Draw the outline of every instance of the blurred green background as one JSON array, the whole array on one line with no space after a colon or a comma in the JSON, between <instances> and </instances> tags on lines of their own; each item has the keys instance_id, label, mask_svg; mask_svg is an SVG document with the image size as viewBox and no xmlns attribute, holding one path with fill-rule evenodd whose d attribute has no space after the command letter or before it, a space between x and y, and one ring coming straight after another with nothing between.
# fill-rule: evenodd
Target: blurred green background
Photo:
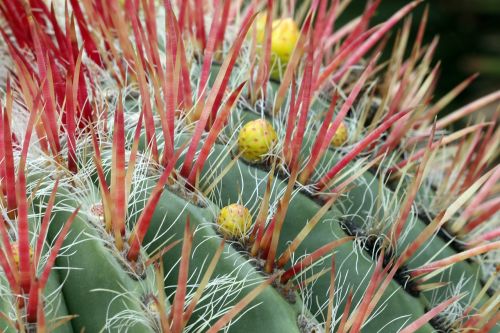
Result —
<instances>
[{"instance_id":1,"label":"blurred green background","mask_svg":"<svg viewBox=\"0 0 500 333\"><path fill-rule=\"evenodd\" d=\"M426 31L425 40L428 44L436 34L440 36L439 44L435 57L435 61L442 60L441 72L437 87L436 97L440 97L473 73L479 72L480 76L444 111L449 112L490 92L500 89L500 0L426 0L413 12L413 33L417 30L420 19L426 5L430 6L429 19ZM381 4L374 19L374 24L384 20L410 1L406 0L382 0ZM364 10L366 0L353 0L341 18L343 23L359 15Z\"/></svg>"}]
</instances>

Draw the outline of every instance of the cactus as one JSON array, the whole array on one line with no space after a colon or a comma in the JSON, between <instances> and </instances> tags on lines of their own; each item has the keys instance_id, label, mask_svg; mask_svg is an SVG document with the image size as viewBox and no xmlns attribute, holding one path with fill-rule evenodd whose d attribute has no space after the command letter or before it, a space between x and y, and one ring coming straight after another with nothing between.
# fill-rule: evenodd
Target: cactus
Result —
<instances>
[{"instance_id":1,"label":"cactus","mask_svg":"<svg viewBox=\"0 0 500 333\"><path fill-rule=\"evenodd\" d=\"M7 332L252 332L499 332L498 255L500 248L498 229L498 109L491 121L481 119L457 131L449 131L452 123L500 100L500 92L494 92L436 121L436 115L474 79L470 77L439 100L432 98L440 67L431 61L437 42L422 44L428 14L425 10L414 40L410 40L411 12L421 1L411 2L376 27L369 24L381 1L369 1L361 16L342 27L334 25L349 1L307 1L294 10L287 1L237 1L71 0L67 3L11 0L1 3L1 49L7 56L0 71L2 89L0 111L0 269L0 328ZM387 35L402 22L391 50L387 51ZM380 60L383 50L389 57L384 63Z\"/></svg>"}]
</instances>

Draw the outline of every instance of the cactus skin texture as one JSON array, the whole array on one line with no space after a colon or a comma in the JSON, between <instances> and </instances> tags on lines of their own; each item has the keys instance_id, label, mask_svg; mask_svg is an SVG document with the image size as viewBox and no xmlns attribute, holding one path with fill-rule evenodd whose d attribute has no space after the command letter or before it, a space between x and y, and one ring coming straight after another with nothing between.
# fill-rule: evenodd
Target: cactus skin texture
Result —
<instances>
[{"instance_id":1,"label":"cactus skin texture","mask_svg":"<svg viewBox=\"0 0 500 333\"><path fill-rule=\"evenodd\" d=\"M422 44L428 13L425 9L417 34L412 33L410 14L422 1L412 1L376 27L370 23L382 1L369 1L360 18L340 27L335 22L349 1L312 1L296 9L288 8L290 2L269 0L241 1L69 0L67 7L41 0L10 0L0 4L0 53L8 55L0 67L0 310L0 332L172 332L368 333L499 332L498 255L500 248L498 225L500 167L498 163L498 110L491 121L479 120L456 132L448 130L454 122L500 100L500 92L494 92L436 121L436 115L474 79L467 79L441 99L433 100L439 67L431 61L437 43ZM388 61L379 61L391 30L397 35Z\"/></svg>"}]
</instances>

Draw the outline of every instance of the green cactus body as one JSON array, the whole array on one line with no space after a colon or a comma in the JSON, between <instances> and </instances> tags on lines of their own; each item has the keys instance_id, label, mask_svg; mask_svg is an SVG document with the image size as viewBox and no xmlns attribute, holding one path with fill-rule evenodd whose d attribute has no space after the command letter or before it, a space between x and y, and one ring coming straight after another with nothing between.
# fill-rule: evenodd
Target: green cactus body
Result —
<instances>
[{"instance_id":1,"label":"green cactus body","mask_svg":"<svg viewBox=\"0 0 500 333\"><path fill-rule=\"evenodd\" d=\"M344 196L340 197L335 205L338 209L337 216L342 216L342 221L336 223L350 223L352 228L363 230L365 222L377 216L377 194L380 190L379 178L366 171L357 181L357 185ZM470 263L462 260L429 281L433 282L450 281L455 286L459 285L468 292L468 297L463 299L464 306L477 296L482 287L478 278L481 273L481 267L476 263ZM418 251L416 256L410 259L407 266L410 270L421 266L430 261L448 257L457 253L452 247L439 237L432 237L425 245L425 250ZM408 234L397 242L397 252L403 251L424 229L427 225L418 218L412 224L407 223L405 230ZM338 154L333 148L325 153L320 163L320 168L330 169L339 159ZM435 290L422 293L429 299L445 299L449 297L449 291L445 288L439 288ZM238 122L244 123L260 117L253 112L244 111L238 114ZM384 183L381 188L384 192L383 197L390 198L395 195ZM312 142L305 140L301 155L307 156ZM391 236L386 234L391 230L382 229L377 236ZM479 304L484 304L489 297L484 296ZM423 306L427 306L428 302L422 299ZM305 138L313 138L315 135L306 135ZM266 175L264 173L259 179L265 179ZM254 180L246 180L251 184ZM384 228L391 225L383 224ZM253 171L248 173L256 175ZM261 182L264 187L266 182Z\"/></svg>"},{"instance_id":2,"label":"green cactus body","mask_svg":"<svg viewBox=\"0 0 500 333\"><path fill-rule=\"evenodd\" d=\"M79 315L72 320L73 330L78 331L97 332L101 331L120 332L124 330L131 332L154 332L149 326L145 316L143 301L147 300L147 295L154 283L154 273L150 270L146 270L138 280L132 278L119 262L110 249L104 245L95 228L89 226L89 223L83 213L79 213L72 226L71 231L65 239L65 245L72 247L71 255L59 257L56 262L61 271L61 277L65 282L63 286L63 291L69 312ZM54 213L54 219L48 234L49 239L54 239L59 231L63 222L71 213L61 210ZM69 197L67 192L63 192L57 203L63 207L77 207L79 203Z\"/></svg>"},{"instance_id":3,"label":"green cactus body","mask_svg":"<svg viewBox=\"0 0 500 333\"><path fill-rule=\"evenodd\" d=\"M257 166L238 161L236 165L224 176L218 186L217 199L222 203L227 204L241 200L247 207L254 207L254 215L258 207L259 201L256 193L264 193L268 174ZM386 329L395 331L403 325L406 320L415 319L424 313L428 302L423 299L412 296L393 280L384 295L384 301L387 306L387 314L383 312L366 324L366 329L373 330ZM365 190L364 182L360 182L352 191L348 192L346 198L339 198L337 203L338 209L334 209L323 218L324 222L318 224L296 252L300 254L305 254L335 239L347 236L340 226L342 218L352 213L345 208L347 200L353 201L351 207L362 207L366 206L371 207L372 203L358 192ZM297 193L296 197L291 201L280 240L280 249L284 250L287 242L294 238L304 225L295 223L299 221L307 221L321 208L318 204L302 193ZM347 268L344 273L351 286L361 286L353 301L360 301L366 288L368 281L365 277L370 275L374 266L374 262L366 258L367 254L354 255L352 245L346 244L336 250L336 261L343 263L347 266L352 260L356 260L356 270ZM316 305L328 302L327 293L330 284L328 276L323 276L313 283L312 290L316 298L311 305L311 312L319 314L318 320L323 319L325 315ZM221 163L220 156L227 156L227 147L223 145L216 145L212 152L204 171L207 175L213 171L215 166L219 165L221 169L230 162L230 158L226 157L226 161ZM433 238L430 243L435 252L424 251L429 256L416 258L408 268L416 267L429 259L433 254L441 251L443 257L454 253L440 238ZM458 284L464 276L473 276L478 273L467 263L458 263L458 269L446 278ZM243 123L260 118L255 113L243 111L237 114L235 123ZM335 151L328 151L323 158L322 164L333 165L337 160ZM406 239L411 240L426 226L419 221ZM474 279L470 279L471 284L465 284L473 291L472 295L476 295L480 288L479 283ZM272 197L277 193L284 191L285 185L277 182ZM328 259L316 266L318 271L328 267ZM430 332L434 330L430 325L425 325L418 332ZM310 142L306 141L302 150L307 152ZM404 248L408 243L401 242L400 247ZM433 296L432 291L425 293L429 297ZM345 298L340 307L340 312L344 306ZM371 173L365 173L364 177L370 177ZM345 285L344 296L348 291ZM445 290L439 291L445 296ZM358 218L362 218L363 214L359 214ZM401 318L400 322L394 318ZM212 215L211 219L216 220ZM175 279L170 282L175 283Z\"/></svg>"},{"instance_id":4,"label":"green cactus body","mask_svg":"<svg viewBox=\"0 0 500 333\"><path fill-rule=\"evenodd\" d=\"M3 295L3 292L0 298L0 312L5 313L9 313L10 309L10 305L8 301L8 297L11 295ZM3 332L8 333L12 333L16 332L16 329L10 325L11 324L7 321L6 321L4 317L0 318L0 330ZM3 275L0 279L0 286L1 290L5 290L8 284Z\"/></svg>"},{"instance_id":5,"label":"green cactus body","mask_svg":"<svg viewBox=\"0 0 500 333\"><path fill-rule=\"evenodd\" d=\"M0 210L0 313L0 331L18 331L8 320L30 321L29 333L47 320L47 330L60 333L83 332L182 332L367 333L498 332L498 257L500 232L496 220L500 174L498 163L498 111L488 123L480 118L460 131L448 133L451 124L500 99L499 90L440 119L439 114L473 79L467 79L442 98L434 100L439 67L432 59L437 43L423 44L428 12L424 12L415 38L410 14L421 1L413 0L375 27L371 23L381 1L369 1L359 19L339 27L337 19L350 1L308 1L292 9L293 1L172 1L70 1L63 11L46 1L9 0L0 6L0 55L7 54L7 65L0 64L0 73L14 73L0 80ZM430 203L423 211L442 218L429 226L410 209ZM39 278L40 264L31 263L30 250L35 241L36 256L48 254L47 268ZM391 55L382 63L380 55L399 24ZM28 218L30 205L51 212L40 221ZM29 299L29 307L17 311L12 289ZM463 248L438 236L449 228L464 244ZM493 271L493 277L483 286L480 280ZM65 318L72 318L56 328L50 326ZM19 241L15 256L10 242ZM49 200L45 194L55 181ZM437 166L436 175L424 172Z\"/></svg>"},{"instance_id":6,"label":"green cactus body","mask_svg":"<svg viewBox=\"0 0 500 333\"><path fill-rule=\"evenodd\" d=\"M193 248L197 249L192 257L190 270L202 267L213 255L219 246L222 239L216 230L216 222L217 216L215 212L218 208L205 197L199 201L207 207L201 207L185 199L169 190L165 190L158 204L149 230L145 239L147 251L151 254L158 250L168 239L179 238L182 234L185 220L189 217L192 225L195 230ZM245 332L267 330L274 332L305 332L299 329L299 318L303 325L307 324L315 328L318 323L303 304L299 295L293 291L295 301L291 304L277 291L271 287L267 287L249 306L250 310L245 310L246 314L231 325L231 332ZM242 254L226 243L223 255L217 265L213 275L226 275L230 278L243 283L239 292L225 307L234 304L259 283L264 281L265 276L261 274L246 256ZM179 250L172 249L163 256L164 267L173 267L180 256ZM173 268L171 273L166 275L166 291L177 284L177 267ZM219 161L220 156L228 152L224 148L212 152L211 156ZM176 139L180 144L185 140L189 140L189 136L178 135ZM145 137L141 135L140 149L145 150ZM280 321L275 320L279 312ZM220 297L224 295L224 290L222 290ZM256 315L260 320L254 320ZM140 210L140 205L135 207ZM138 204L143 200L137 200ZM196 311L193 316L197 317ZM149 188L155 185L150 184ZM147 195L147 191L142 194Z\"/></svg>"},{"instance_id":7,"label":"green cactus body","mask_svg":"<svg viewBox=\"0 0 500 333\"><path fill-rule=\"evenodd\" d=\"M59 281L57 272L53 272L49 278L44 293L45 299L51 302L45 302L45 306L47 314L47 319L48 326L51 332L62 333L70 333L74 331L69 321L55 327L53 327L57 320L64 320L64 316L68 316L68 312L66 306L61 290L61 285ZM6 315L12 314L16 306L14 299L10 293L5 291L10 289L4 277L0 277L0 312ZM3 318L0 318L0 331L6 333L17 332L19 331Z\"/></svg>"},{"instance_id":8,"label":"green cactus body","mask_svg":"<svg viewBox=\"0 0 500 333\"><path fill-rule=\"evenodd\" d=\"M379 190L379 179L370 173L366 173L361 177L357 186L348 193L346 197L339 200L341 204L343 216L353 217L348 220L354 225L362 229L364 220L365 221L370 217L376 216L376 197L371 197L370 193L377 193ZM478 278L480 276L481 268L477 263L464 261L453 264L453 266L429 281L430 282L450 281L455 285L462 285L462 290L468 290L468 297L462 301L465 305L478 294L482 287ZM441 238L436 236L426 243L424 251L418 251L416 255L407 263L407 269L413 269L419 267L428 262L448 257L457 253L454 249ZM402 251L423 231L426 225L422 220L416 218L413 224L407 223L408 236L402 239L398 244L397 250ZM440 299L444 299L449 296L446 288L441 288L428 292L424 292L429 300L434 297ZM385 197L391 197L392 193L388 188L384 187ZM487 297L483 297L482 304L486 301ZM383 234L389 230L382 230Z\"/></svg>"},{"instance_id":9,"label":"green cactus body","mask_svg":"<svg viewBox=\"0 0 500 333\"><path fill-rule=\"evenodd\" d=\"M52 319L51 325L55 324L55 321L69 315L69 312L66 305L66 301L63 294L62 289L62 285L59 275L56 271L53 271L50 276L45 290L45 295L46 299L53 293L57 290L59 290L57 295L55 299L50 303L46 304L46 311L50 323L50 319ZM55 328L51 328L49 324L49 331L56 333L69 333L74 332L70 320Z\"/></svg>"},{"instance_id":10,"label":"green cactus body","mask_svg":"<svg viewBox=\"0 0 500 333\"><path fill-rule=\"evenodd\" d=\"M220 200L225 203L241 201L246 206L258 209L259 200L256 193L264 194L268 173L242 162L237 162L236 166L224 176L219 185ZM382 314L367 324L367 329L377 330L384 327L396 329L401 326L404 322L396 322L388 324L390 319L410 314L413 318L417 318L424 313L424 308L418 301L403 290L394 281L386 292L393 296L386 299L387 308L391 310L386 315ZM364 290L368 282L366 278L373 269L374 263L361 255L357 256L353 252L353 245L348 243L335 250L336 261L346 266L340 270L348 282L341 292L345 296L349 287L360 288L355 301L360 301ZM287 242L292 240L300 231L306 221L310 220L319 209L319 205L301 193L297 193L290 203L280 238L280 249L284 250ZM337 210L333 208L313 230L296 252L299 255L308 253L337 238L346 237L345 232L339 227L338 218L343 215ZM318 313L319 321L325 315L316 306L327 302L328 289L330 285L328 276L323 276L313 283L313 294L318 298L311 301L311 313ZM284 184L277 181L274 185L274 194L284 191ZM217 145L212 155L219 156L226 147ZM328 259L317 265L317 271L328 267ZM418 332L433 332L432 326L426 326ZM213 169L209 160L206 172ZM356 267L350 266L351 261L356 261ZM342 311L343 304L338 311Z\"/></svg>"},{"instance_id":11,"label":"green cactus body","mask_svg":"<svg viewBox=\"0 0 500 333\"><path fill-rule=\"evenodd\" d=\"M157 249L169 239L179 238L184 228L184 221L189 217L192 227L195 231L193 242L193 253L190 264L190 271L202 268L210 259L220 245L221 239L216 232L214 205L204 200L209 206L202 208L169 191L165 190L162 195L155 212L150 230L145 239L149 252ZM231 325L231 332L256 332L260 331L281 332L300 332L297 322L300 315L307 316L308 312L298 296L292 305L272 287L267 287L250 305L251 309L243 316ZM245 257L231 246L226 244L222 255L215 269L213 276L225 277L238 283L237 290L232 290L230 285L224 287L209 299L215 300L228 298L224 307L230 307L265 279ZM177 270L175 264L180 256L180 248L171 250L164 255L163 262L165 267L175 267L166 277L165 286L168 294L169 287L177 285ZM194 319L204 313L194 313ZM236 293L232 297L226 294L230 292ZM312 325L317 324L314 319L310 319ZM210 305L201 303L201 307Z\"/></svg>"},{"instance_id":12,"label":"green cactus body","mask_svg":"<svg viewBox=\"0 0 500 333\"><path fill-rule=\"evenodd\" d=\"M45 300L44 304L46 313L46 318L47 326L50 332L59 333L73 333L72 324L68 321L64 322L66 316L68 316L68 312L63 294L61 290L61 285L57 271L53 271L50 275L43 295ZM12 294L8 291L10 288L7 282L3 276L0 276L0 313L7 315L12 314L15 318L15 313L16 301ZM0 320L0 331L7 333L19 331L15 328L14 328L2 317ZM63 321L61 324L55 322L60 320Z\"/></svg>"},{"instance_id":13,"label":"green cactus body","mask_svg":"<svg viewBox=\"0 0 500 333\"><path fill-rule=\"evenodd\" d=\"M61 280L57 271L52 270L49 275L43 294L45 315L47 328L50 332L61 333L73 333L72 325L68 319L69 314L62 290ZM3 274L0 277L0 313L6 316L10 315L10 319L15 323L16 314L15 309L17 305L16 297L12 293L9 285ZM0 332L11 333L19 331L8 323L3 316L0 316ZM32 245L36 240L37 234L35 228L38 224L36 219L30 219L29 229L32 234L36 236L33 240ZM46 241L43 246L41 257L47 256L49 249ZM30 215L35 215L32 210ZM39 271L42 268L38 267Z\"/></svg>"}]
</instances>

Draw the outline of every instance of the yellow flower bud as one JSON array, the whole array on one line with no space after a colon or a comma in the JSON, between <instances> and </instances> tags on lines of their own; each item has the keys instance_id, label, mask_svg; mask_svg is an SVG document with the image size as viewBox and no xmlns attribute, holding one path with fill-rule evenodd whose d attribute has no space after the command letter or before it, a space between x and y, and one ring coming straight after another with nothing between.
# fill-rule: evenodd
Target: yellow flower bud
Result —
<instances>
[{"instance_id":1,"label":"yellow flower bud","mask_svg":"<svg viewBox=\"0 0 500 333\"><path fill-rule=\"evenodd\" d=\"M271 72L271 77L278 80L283 74L290 59L297 42L300 35L300 32L298 27L294 20L290 18L274 20L273 25L271 53L271 61L273 65Z\"/></svg>"},{"instance_id":2,"label":"yellow flower bud","mask_svg":"<svg viewBox=\"0 0 500 333\"><path fill-rule=\"evenodd\" d=\"M347 127L344 122L341 122L335 133L331 142L331 146L334 147L340 147L345 144L348 138L348 132Z\"/></svg>"},{"instance_id":3,"label":"yellow flower bud","mask_svg":"<svg viewBox=\"0 0 500 333\"><path fill-rule=\"evenodd\" d=\"M219 227L219 230L225 237L234 239L235 238L239 239L244 238L247 232L250 228L252 223L252 218L250 213L248 209L242 205L238 204L231 204L221 209L218 218L217 223Z\"/></svg>"},{"instance_id":4,"label":"yellow flower bud","mask_svg":"<svg viewBox=\"0 0 500 333\"><path fill-rule=\"evenodd\" d=\"M272 41L272 53L278 56L282 62L287 63L290 58L293 51L298 40L300 33L299 29L296 23L293 19L289 18L279 19L273 22Z\"/></svg>"},{"instance_id":5,"label":"yellow flower bud","mask_svg":"<svg viewBox=\"0 0 500 333\"><path fill-rule=\"evenodd\" d=\"M18 244L19 243L15 242L11 244L11 246L14 263L17 266L15 267L19 267L19 262L20 260L19 255L19 251ZM30 258L32 258L34 253L33 252L33 251L31 247L29 248Z\"/></svg>"},{"instance_id":6,"label":"yellow flower bud","mask_svg":"<svg viewBox=\"0 0 500 333\"><path fill-rule=\"evenodd\" d=\"M239 134L238 139L238 147L240 151L243 151L242 155L244 159L250 162L259 162L263 160L266 154L270 152L277 140L277 135L270 123L264 119L256 119L258 120L251 121L244 125Z\"/></svg>"},{"instance_id":7,"label":"yellow flower bud","mask_svg":"<svg viewBox=\"0 0 500 333\"><path fill-rule=\"evenodd\" d=\"M283 73L292 54L300 35L300 31L298 26L292 18L276 19L272 23L271 61L271 65L273 65L271 73L271 78L280 79L280 72ZM256 37L257 44L260 45L264 44L267 14L263 13L258 16L255 21Z\"/></svg>"}]
</instances>

